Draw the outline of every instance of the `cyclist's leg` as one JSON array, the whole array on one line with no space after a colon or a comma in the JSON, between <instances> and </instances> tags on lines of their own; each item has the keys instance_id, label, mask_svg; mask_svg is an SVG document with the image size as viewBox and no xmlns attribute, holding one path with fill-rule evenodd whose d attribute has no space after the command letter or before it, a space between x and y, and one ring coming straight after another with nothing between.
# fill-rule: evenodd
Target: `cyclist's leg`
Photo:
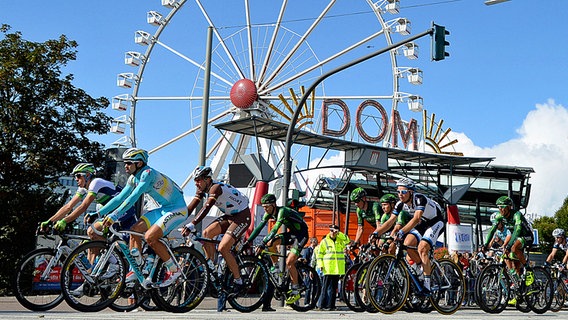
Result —
<instances>
[{"instance_id":1,"label":"cyclist's leg","mask_svg":"<svg viewBox=\"0 0 568 320\"><path fill-rule=\"evenodd\" d=\"M298 279L299 279L297 270L296 266L296 262L299 256L302 249L308 241L309 238L307 230L303 230L300 234L294 235L293 237L289 237L292 242L291 244L290 252L286 260L286 265L290 272L290 276L293 286L298 286Z\"/></svg>"},{"instance_id":2,"label":"cyclist's leg","mask_svg":"<svg viewBox=\"0 0 568 320\"><path fill-rule=\"evenodd\" d=\"M442 221L439 221L435 223L425 231L421 240L418 246L418 251L423 264L423 269L425 277L430 276L431 272L431 266L429 252L433 247L443 229L444 225Z\"/></svg>"},{"instance_id":3,"label":"cyclist's leg","mask_svg":"<svg viewBox=\"0 0 568 320\"><path fill-rule=\"evenodd\" d=\"M282 234L278 234L269 242L267 248L270 252L274 253L274 255L271 255L270 258L271 259L274 266L278 265L278 257L276 254L278 251L278 247L281 245L282 241Z\"/></svg>"},{"instance_id":4,"label":"cyclist's leg","mask_svg":"<svg viewBox=\"0 0 568 320\"><path fill-rule=\"evenodd\" d=\"M514 243L512 247L511 246L511 251L519 262L520 263L515 263L515 268L517 272L517 274L521 275L521 267L525 265L526 263L526 259L523 252L524 245L523 244L522 238L518 238Z\"/></svg>"},{"instance_id":5,"label":"cyclist's leg","mask_svg":"<svg viewBox=\"0 0 568 320\"><path fill-rule=\"evenodd\" d=\"M240 239L249 227L251 222L250 211L248 208L234 215L228 217L228 220L231 222L226 231L226 232L218 246L219 251L222 255L232 273L235 280L240 279L241 276L237 262L231 251L232 247L237 240Z\"/></svg>"},{"instance_id":6,"label":"cyclist's leg","mask_svg":"<svg viewBox=\"0 0 568 320\"><path fill-rule=\"evenodd\" d=\"M405 246L412 247L416 247L419 242L421 238L421 235L414 229L412 229L405 237L403 242ZM416 249L412 249L408 248L407 250L408 256L416 263L421 265L422 261L418 252Z\"/></svg>"},{"instance_id":7,"label":"cyclist's leg","mask_svg":"<svg viewBox=\"0 0 568 320\"><path fill-rule=\"evenodd\" d=\"M180 203L174 206L168 206L157 209L162 211L162 216L145 232L145 239L147 243L154 251L166 264L166 265L170 271L178 271L166 246L161 242L159 240L181 225L187 219L187 209L184 202L183 205Z\"/></svg>"}]
</instances>

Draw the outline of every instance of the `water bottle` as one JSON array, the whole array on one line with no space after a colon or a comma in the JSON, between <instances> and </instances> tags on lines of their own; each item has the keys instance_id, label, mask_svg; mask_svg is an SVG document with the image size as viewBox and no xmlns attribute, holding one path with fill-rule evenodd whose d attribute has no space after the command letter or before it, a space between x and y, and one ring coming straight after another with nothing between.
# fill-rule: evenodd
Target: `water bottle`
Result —
<instances>
[{"instance_id":1,"label":"water bottle","mask_svg":"<svg viewBox=\"0 0 568 320\"><path fill-rule=\"evenodd\" d=\"M80 259L85 268L89 269L90 267L91 269L91 265L87 257L88 256L83 253L81 253Z\"/></svg>"},{"instance_id":2,"label":"water bottle","mask_svg":"<svg viewBox=\"0 0 568 320\"><path fill-rule=\"evenodd\" d=\"M138 266L140 266L142 263L142 258L140 252L137 248L132 248L131 250L131 254L135 261Z\"/></svg>"},{"instance_id":3,"label":"water bottle","mask_svg":"<svg viewBox=\"0 0 568 320\"><path fill-rule=\"evenodd\" d=\"M145 266L143 270L143 275L146 276L150 275L151 270L152 270L155 259L155 255L153 254L148 254L147 258L146 259Z\"/></svg>"}]
</instances>

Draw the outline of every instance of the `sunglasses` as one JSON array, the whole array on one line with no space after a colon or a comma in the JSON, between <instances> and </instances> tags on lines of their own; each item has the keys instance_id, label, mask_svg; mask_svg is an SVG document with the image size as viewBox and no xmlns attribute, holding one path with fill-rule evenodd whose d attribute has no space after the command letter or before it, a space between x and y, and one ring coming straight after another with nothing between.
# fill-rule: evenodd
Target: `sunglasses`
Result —
<instances>
[{"instance_id":1,"label":"sunglasses","mask_svg":"<svg viewBox=\"0 0 568 320\"><path fill-rule=\"evenodd\" d=\"M78 173L73 176L76 176L74 177L78 179L82 177L85 177L85 174L83 173Z\"/></svg>"},{"instance_id":2,"label":"sunglasses","mask_svg":"<svg viewBox=\"0 0 568 320\"><path fill-rule=\"evenodd\" d=\"M407 194L410 190L397 190L398 194L402 194L403 195Z\"/></svg>"},{"instance_id":3,"label":"sunglasses","mask_svg":"<svg viewBox=\"0 0 568 320\"><path fill-rule=\"evenodd\" d=\"M508 205L498 205L498 208L502 209L508 207Z\"/></svg>"},{"instance_id":4,"label":"sunglasses","mask_svg":"<svg viewBox=\"0 0 568 320\"><path fill-rule=\"evenodd\" d=\"M124 161L124 164L127 165L131 165L135 163L136 162L128 161Z\"/></svg>"}]
</instances>

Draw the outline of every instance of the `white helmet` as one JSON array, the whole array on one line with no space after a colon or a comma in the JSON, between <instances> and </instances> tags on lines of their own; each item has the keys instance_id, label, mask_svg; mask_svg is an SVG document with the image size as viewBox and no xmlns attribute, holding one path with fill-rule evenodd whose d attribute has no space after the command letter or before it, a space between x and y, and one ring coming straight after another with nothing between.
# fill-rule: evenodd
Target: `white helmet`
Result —
<instances>
[{"instance_id":1,"label":"white helmet","mask_svg":"<svg viewBox=\"0 0 568 320\"><path fill-rule=\"evenodd\" d=\"M552 233L553 237L565 237L565 230L560 228L558 228L554 230L553 231Z\"/></svg>"}]
</instances>

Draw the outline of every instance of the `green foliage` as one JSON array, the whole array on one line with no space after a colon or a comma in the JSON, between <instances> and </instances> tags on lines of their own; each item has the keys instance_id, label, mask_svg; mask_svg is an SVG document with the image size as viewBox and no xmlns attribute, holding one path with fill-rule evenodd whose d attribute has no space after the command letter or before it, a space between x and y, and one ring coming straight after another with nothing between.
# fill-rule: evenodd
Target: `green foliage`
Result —
<instances>
[{"instance_id":1,"label":"green foliage","mask_svg":"<svg viewBox=\"0 0 568 320\"><path fill-rule=\"evenodd\" d=\"M538 230L540 247L542 252L550 252L555 240L552 236L552 232L557 226L555 218L547 216L543 216L543 217L535 219L533 222L533 228Z\"/></svg>"},{"instance_id":2,"label":"green foliage","mask_svg":"<svg viewBox=\"0 0 568 320\"><path fill-rule=\"evenodd\" d=\"M17 259L32 249L35 241L34 234L38 222L51 216L62 203L62 199L54 193L59 177L67 175L77 162L89 162L101 164L104 158L103 144L89 140L89 135L108 133L110 118L102 112L110 102L105 98L92 98L84 90L72 86L73 74L63 75L61 69L76 58L77 43L68 39L63 35L58 38L40 43L24 40L20 32L10 33L9 25L1 25L0 30L0 203L2 223L0 227L0 294L6 294L9 287L9 278L13 275Z\"/></svg>"}]
</instances>

